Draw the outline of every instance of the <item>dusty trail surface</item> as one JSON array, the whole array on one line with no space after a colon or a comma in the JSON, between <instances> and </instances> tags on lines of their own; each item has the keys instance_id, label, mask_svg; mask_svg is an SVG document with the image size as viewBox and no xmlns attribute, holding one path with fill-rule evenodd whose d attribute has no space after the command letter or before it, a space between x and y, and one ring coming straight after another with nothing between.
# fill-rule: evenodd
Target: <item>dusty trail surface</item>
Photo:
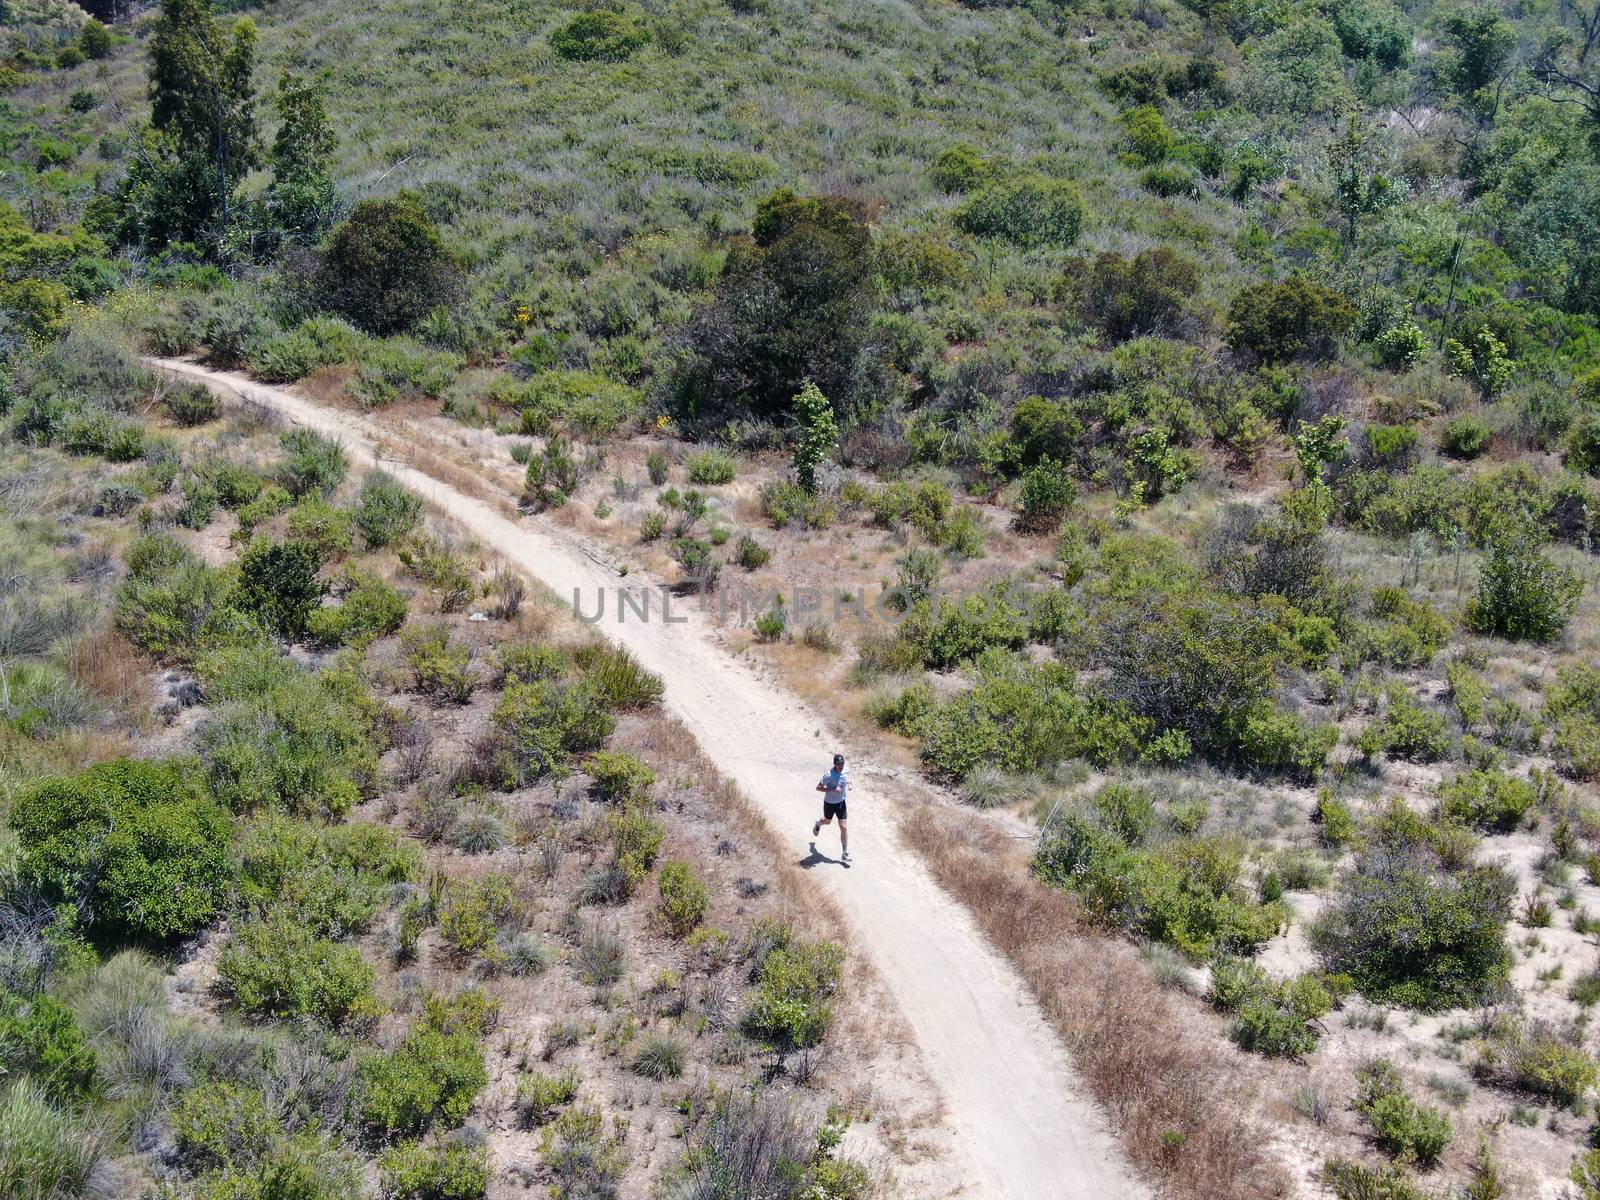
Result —
<instances>
[{"instance_id":1,"label":"dusty trail surface","mask_svg":"<svg viewBox=\"0 0 1600 1200\"><path fill-rule=\"evenodd\" d=\"M872 964L903 1011L930 1074L940 1087L969 1196L1002 1200L1137 1200L1148 1195L1017 974L985 940L966 910L937 887L914 853L899 844L896 806L873 793L870 756L852 756L852 850L857 863L849 870L833 861L836 833L824 830L821 855L810 852L810 827L820 807L814 788L833 745L819 734L825 722L784 689L712 643L711 616L698 613L692 600L674 600L671 624L662 619L660 591L651 596L650 620L616 620L616 591L655 586L634 570L626 578L588 552L577 538L539 518L517 518L408 464L402 435L372 417L320 405L294 392L179 360L149 359L150 365L191 378L338 439L355 465L380 465L491 549L569 602L577 590L589 615L603 589L608 606L598 632L624 646L666 682L666 704L772 824L814 868L810 877L834 897L850 925L839 933Z\"/></svg>"}]
</instances>

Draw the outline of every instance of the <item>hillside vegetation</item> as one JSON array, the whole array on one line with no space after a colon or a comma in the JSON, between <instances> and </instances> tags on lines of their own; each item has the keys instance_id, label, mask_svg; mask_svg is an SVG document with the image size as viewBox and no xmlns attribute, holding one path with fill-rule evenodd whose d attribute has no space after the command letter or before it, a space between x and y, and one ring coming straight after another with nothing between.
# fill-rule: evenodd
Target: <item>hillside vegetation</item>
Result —
<instances>
[{"instance_id":1,"label":"hillside vegetation","mask_svg":"<svg viewBox=\"0 0 1600 1200\"><path fill-rule=\"evenodd\" d=\"M492 929L464 958L559 934L583 973L604 936L582 912L631 902L653 870L667 781L594 736L631 713L595 651L534 644L495 660L395 592L397 571L444 613L495 587L380 479L349 483L338 450L307 438L222 458L184 433L217 419L204 392L158 389L135 354L188 355L369 411L421 443L450 419L477 456L454 466L684 587L768 596L743 637L799 688L825 688L846 722L971 805L1033 823L1030 880L1003 862L936 861L1076 1039L1073 1003L984 899L1005 889L1067 922L1059 937L1126 940L1194 1026L1231 1042L1216 1070L1273 1081L1272 1150L1300 1186L1345 1197L1600 1193L1590 1134L1600 888L1600 627L1595 586L1600 484L1600 9L1580 3L789 3L225 3L167 0L158 5L7 5L0 219L0 393L18 485L7 493L18 565L2 611L9 904L34 947L0 1017L28 1028L3 1104L76 1146L142 1153L160 1138L117 1123L126 1095L54 1093L35 1042L77 1063L96 979L226 920L219 994L252 1020L317 1019L360 1081L446 1047L475 992L377 1003L357 941L392 911L399 953L461 908ZM562 922L492 880L430 884L408 840L336 847L357 806L397 805L391 759L423 759L379 698L394 683L440 708L498 688L481 763L406 779L414 832L472 855L519 841L511 799L571 769L594 781L575 840L586 870L544 872L541 897L572 906ZM741 1033L808 1076L840 965L831 946L758 925L713 937L694 910L723 901L685 864L655 871L669 937L700 937L706 976L800 989L808 1013ZM1278 1179L1221 1134L1243 1117L1153 1095L1097 1067L1090 1075L1135 1160L1179 1195L1266 1195ZM479 1154L457 1136L478 1088L428 1109L361 1118L397 1144L373 1162L392 1195L481 1195L396 1182ZM100 874L60 819L90 798L110 825L150 820L193 851L156 900L140 872ZM137 725L154 662L181 671L213 714L132 766L106 734L98 686ZM308 931L291 890L250 876L260 838L329 859L350 923ZM598 1177L631 1135L592 1109L544 1139L540 1180L568 1196L581 1151ZM795 1195L859 1196L875 1184L802 1104ZM683 1163L629 1181L733 1195L692 1179L746 1110L694 1100ZM830 621L769 599L820 580L881 599L893 622ZM199 1135L168 1187L204 1195L239 1164ZM644 1074L686 1055L682 1005L649 1049L615 1033ZM279 1113L251 1153L335 1154ZM277 986L308 956L325 968L316 998ZM267 1089L257 1078L207 1068L205 1087ZM43 511L33 480L72 480ZM204 557L217 528L239 549Z\"/></svg>"}]
</instances>

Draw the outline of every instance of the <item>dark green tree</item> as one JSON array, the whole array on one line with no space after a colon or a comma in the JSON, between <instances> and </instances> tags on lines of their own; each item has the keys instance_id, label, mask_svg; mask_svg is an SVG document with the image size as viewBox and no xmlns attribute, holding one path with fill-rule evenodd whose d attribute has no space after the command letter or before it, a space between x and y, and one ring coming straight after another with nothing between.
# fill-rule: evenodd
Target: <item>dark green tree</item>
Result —
<instances>
[{"instance_id":1,"label":"dark green tree","mask_svg":"<svg viewBox=\"0 0 1600 1200\"><path fill-rule=\"evenodd\" d=\"M333 233L324 252L317 282L322 303L367 331L381 336L403 331L434 308L452 300L460 282L457 268L431 220L411 198L404 196L391 199L363 201Z\"/></svg>"},{"instance_id":2,"label":"dark green tree","mask_svg":"<svg viewBox=\"0 0 1600 1200\"><path fill-rule=\"evenodd\" d=\"M1445 23L1445 39L1448 49L1440 68L1441 79L1458 95L1467 100L1481 100L1481 95L1500 79L1516 46L1516 31L1495 5L1462 8L1449 16Z\"/></svg>"},{"instance_id":3,"label":"dark green tree","mask_svg":"<svg viewBox=\"0 0 1600 1200\"><path fill-rule=\"evenodd\" d=\"M129 174L123 233L155 247L180 239L215 250L225 234L238 181L261 162L253 77L256 57L256 26L248 18L239 20L229 34L215 19L208 0L164 0L151 40L150 97L152 106L150 127Z\"/></svg>"},{"instance_id":4,"label":"dark green tree","mask_svg":"<svg viewBox=\"0 0 1600 1200\"><path fill-rule=\"evenodd\" d=\"M274 177L270 194L277 223L292 240L307 244L316 240L332 221L336 200L331 161L338 142L328 119L324 95L318 87L299 77L286 74L280 79L275 103L280 122L270 154Z\"/></svg>"}]
</instances>

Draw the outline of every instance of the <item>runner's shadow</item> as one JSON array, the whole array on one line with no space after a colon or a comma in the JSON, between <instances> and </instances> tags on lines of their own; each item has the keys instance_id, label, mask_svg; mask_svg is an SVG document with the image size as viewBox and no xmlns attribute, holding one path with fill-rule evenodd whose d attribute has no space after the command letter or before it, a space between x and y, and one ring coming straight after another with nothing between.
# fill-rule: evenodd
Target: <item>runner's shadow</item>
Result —
<instances>
[{"instance_id":1,"label":"runner's shadow","mask_svg":"<svg viewBox=\"0 0 1600 1200\"><path fill-rule=\"evenodd\" d=\"M815 843L811 843L809 848L810 852L806 857L798 861L797 865L804 869L809 870L819 865L826 864L840 865L838 860L827 856L817 849Z\"/></svg>"}]
</instances>

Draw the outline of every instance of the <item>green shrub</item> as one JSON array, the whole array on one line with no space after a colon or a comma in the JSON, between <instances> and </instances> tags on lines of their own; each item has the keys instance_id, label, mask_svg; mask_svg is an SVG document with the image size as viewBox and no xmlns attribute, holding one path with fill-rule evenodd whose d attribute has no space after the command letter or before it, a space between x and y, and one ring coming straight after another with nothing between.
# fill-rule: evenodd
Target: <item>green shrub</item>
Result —
<instances>
[{"instance_id":1,"label":"green shrub","mask_svg":"<svg viewBox=\"0 0 1600 1200\"><path fill-rule=\"evenodd\" d=\"M1488 1083L1548 1100L1578 1112L1588 1092L1600 1079L1600 1067L1581 1045L1575 1045L1559 1037L1548 1026L1536 1025L1531 1028L1518 1026L1507 1029L1486 1041L1473 1068L1474 1074Z\"/></svg>"},{"instance_id":2,"label":"green shrub","mask_svg":"<svg viewBox=\"0 0 1600 1200\"><path fill-rule=\"evenodd\" d=\"M243 697L216 710L201 727L195 740L213 796L237 813L273 808L301 815L341 815L376 787L377 750L366 722L340 689L340 679L327 671L318 676L291 671L256 694ZM244 657L264 658L263 652L244 650Z\"/></svg>"},{"instance_id":3,"label":"green shrub","mask_svg":"<svg viewBox=\"0 0 1600 1200\"><path fill-rule=\"evenodd\" d=\"M1467 625L1477 632L1517 640L1549 643L1561 635L1576 606L1584 584L1576 573L1554 563L1540 551L1543 535L1527 520L1499 524L1489 532L1485 557L1480 569L1478 592L1467 607Z\"/></svg>"},{"instance_id":4,"label":"green shrub","mask_svg":"<svg viewBox=\"0 0 1600 1200\"><path fill-rule=\"evenodd\" d=\"M372 992L375 969L363 960L359 948L318 938L295 918L277 915L244 924L227 943L218 959L219 984L233 1004L249 1016L311 1017L333 1027L376 1013L376 1000Z\"/></svg>"},{"instance_id":5,"label":"green shrub","mask_svg":"<svg viewBox=\"0 0 1600 1200\"><path fill-rule=\"evenodd\" d=\"M354 520L348 510L335 506L318 496L312 495L302 500L290 511L287 526L289 538L310 543L315 547L322 562L337 561L349 553L354 543Z\"/></svg>"},{"instance_id":6,"label":"green shrub","mask_svg":"<svg viewBox=\"0 0 1600 1200\"><path fill-rule=\"evenodd\" d=\"M567 657L558 647L532 642L516 642L500 646L495 657L495 685L503 688L515 684L525 684L537 681L563 678L568 672L571 664Z\"/></svg>"},{"instance_id":7,"label":"green shrub","mask_svg":"<svg viewBox=\"0 0 1600 1200\"><path fill-rule=\"evenodd\" d=\"M744 569L753 571L763 566L770 560L771 551L759 543L755 538L748 534L743 534L739 540L734 551L733 560Z\"/></svg>"},{"instance_id":8,"label":"green shrub","mask_svg":"<svg viewBox=\"0 0 1600 1200\"><path fill-rule=\"evenodd\" d=\"M686 462L687 479L692 485L713 486L731 483L737 475L737 465L732 456L715 449L708 449L690 455Z\"/></svg>"},{"instance_id":9,"label":"green shrub","mask_svg":"<svg viewBox=\"0 0 1600 1200\"><path fill-rule=\"evenodd\" d=\"M183 382L173 386L163 397L163 404L171 418L178 424L185 427L194 427L206 424L217 419L221 413L221 400L212 389L199 382Z\"/></svg>"},{"instance_id":10,"label":"green shrub","mask_svg":"<svg viewBox=\"0 0 1600 1200\"><path fill-rule=\"evenodd\" d=\"M1315 1049L1319 1040L1318 1021L1333 1007L1333 998L1318 978L1307 976L1281 982L1272 980L1263 969L1243 959L1226 957L1214 960L1208 998L1213 1007L1236 1016L1230 1035L1244 1049L1271 1057L1303 1058Z\"/></svg>"},{"instance_id":11,"label":"green shrub","mask_svg":"<svg viewBox=\"0 0 1600 1200\"><path fill-rule=\"evenodd\" d=\"M674 860L663 863L658 876L658 882L661 898L661 913L668 928L676 938L686 937L703 919L709 905L709 889L688 863Z\"/></svg>"},{"instance_id":12,"label":"green shrub","mask_svg":"<svg viewBox=\"0 0 1600 1200\"><path fill-rule=\"evenodd\" d=\"M1539 801L1539 789L1533 782L1498 771L1473 770L1450 778L1439 784L1439 815L1444 819L1492 832L1508 833L1516 829Z\"/></svg>"},{"instance_id":13,"label":"green shrub","mask_svg":"<svg viewBox=\"0 0 1600 1200\"><path fill-rule=\"evenodd\" d=\"M293 504L293 497L283 488L276 485L270 485L263 488L257 497L241 506L237 513L240 532L247 536L260 524L288 509Z\"/></svg>"},{"instance_id":14,"label":"green shrub","mask_svg":"<svg viewBox=\"0 0 1600 1200\"><path fill-rule=\"evenodd\" d=\"M1574 421L1565 438L1565 464L1569 470L1582 474L1600 474L1600 413L1583 413Z\"/></svg>"},{"instance_id":15,"label":"green shrub","mask_svg":"<svg viewBox=\"0 0 1600 1200\"><path fill-rule=\"evenodd\" d=\"M1427 353L1428 345L1425 332L1411 319L1404 319L1380 332L1373 340L1379 363L1383 368L1399 373L1407 372L1422 362Z\"/></svg>"},{"instance_id":16,"label":"green shrub","mask_svg":"<svg viewBox=\"0 0 1600 1200\"><path fill-rule=\"evenodd\" d=\"M763 513L775 530L798 525L810 529L826 529L837 516L833 504L824 498L808 492L798 483L772 481L762 487L761 499Z\"/></svg>"},{"instance_id":17,"label":"green shrub","mask_svg":"<svg viewBox=\"0 0 1600 1200\"><path fill-rule=\"evenodd\" d=\"M595 688L607 708L616 711L633 711L658 705L664 693L664 683L661 678L644 668L626 649L597 641L579 647L574 651L573 659L588 684Z\"/></svg>"},{"instance_id":18,"label":"green shrub","mask_svg":"<svg viewBox=\"0 0 1600 1200\"><path fill-rule=\"evenodd\" d=\"M1401 1162L1432 1166L1454 1136L1448 1121L1439 1110L1418 1103L1407 1093L1395 1067L1386 1060L1380 1059L1365 1064L1356 1071L1358 1084L1355 1107L1368 1121L1380 1147Z\"/></svg>"},{"instance_id":19,"label":"green shrub","mask_svg":"<svg viewBox=\"0 0 1600 1200\"><path fill-rule=\"evenodd\" d=\"M446 1032L423 1020L393 1052L370 1050L358 1053L359 1112L365 1125L387 1138L422 1135L436 1121L448 1127L458 1126L466 1119L478 1094L489 1083L484 1056L473 1031Z\"/></svg>"},{"instance_id":20,"label":"green shrub","mask_svg":"<svg viewBox=\"0 0 1600 1200\"><path fill-rule=\"evenodd\" d=\"M1461 416L1446 421L1441 431L1440 446L1442 452L1453 458L1468 460L1477 458L1487 446L1491 436L1491 432L1487 423L1477 417Z\"/></svg>"},{"instance_id":21,"label":"green shrub","mask_svg":"<svg viewBox=\"0 0 1600 1200\"><path fill-rule=\"evenodd\" d=\"M270 1154L274 1144L284 1135L282 1119L270 1108L268 1098L261 1090L214 1078L181 1093L170 1116L175 1140L186 1167L251 1167Z\"/></svg>"},{"instance_id":22,"label":"green shrub","mask_svg":"<svg viewBox=\"0 0 1600 1200\"><path fill-rule=\"evenodd\" d=\"M1338 1200L1432 1200L1431 1196L1416 1185L1401 1168L1389 1164L1373 1168L1351 1161L1337 1158L1327 1161L1322 1173L1323 1179Z\"/></svg>"},{"instance_id":23,"label":"green shrub","mask_svg":"<svg viewBox=\"0 0 1600 1200\"><path fill-rule=\"evenodd\" d=\"M580 1079L576 1070L570 1068L555 1076L536 1072L518 1078L516 1094L516 1108L522 1124L525 1128L537 1127L545 1124L556 1115L557 1110L571 1103L577 1096Z\"/></svg>"},{"instance_id":24,"label":"green shrub","mask_svg":"<svg viewBox=\"0 0 1600 1200\"><path fill-rule=\"evenodd\" d=\"M479 1200L486 1195L491 1172L487 1144L481 1141L448 1140L432 1145L413 1143L394 1147L384 1152L379 1163L384 1197L388 1200Z\"/></svg>"},{"instance_id":25,"label":"green shrub","mask_svg":"<svg viewBox=\"0 0 1600 1200\"><path fill-rule=\"evenodd\" d=\"M514 893L508 880L501 875L486 875L474 882L450 887L439 921L441 935L457 957L466 959L491 947L500 933L515 923L517 910Z\"/></svg>"},{"instance_id":26,"label":"green shrub","mask_svg":"<svg viewBox=\"0 0 1600 1200\"><path fill-rule=\"evenodd\" d=\"M669 476L670 464L666 455L658 450L652 450L647 454L646 463L647 475L652 485L660 486L666 482Z\"/></svg>"},{"instance_id":27,"label":"green shrub","mask_svg":"<svg viewBox=\"0 0 1600 1200\"><path fill-rule=\"evenodd\" d=\"M269 915L290 919L313 937L338 939L365 932L385 906L391 889L398 884L421 879L421 854L414 842L404 839L385 826L360 821L326 827L269 813L246 825L238 843L238 900L245 911L258 917Z\"/></svg>"},{"instance_id":28,"label":"green shrub","mask_svg":"<svg viewBox=\"0 0 1600 1200\"><path fill-rule=\"evenodd\" d=\"M574 456L570 443L558 434L547 439L541 452L530 457L525 474L523 502L538 511L564 506L577 490L584 476L586 463Z\"/></svg>"},{"instance_id":29,"label":"green shrub","mask_svg":"<svg viewBox=\"0 0 1600 1200\"><path fill-rule=\"evenodd\" d=\"M1312 724L1295 715L1267 704L1253 709L1246 718L1240 742L1240 752L1246 763L1259 770L1270 773L1281 773L1302 782L1313 778L1325 762L1328 754L1337 743L1339 734L1336 726Z\"/></svg>"},{"instance_id":30,"label":"green shrub","mask_svg":"<svg viewBox=\"0 0 1600 1200\"><path fill-rule=\"evenodd\" d=\"M1328 969L1349 975L1368 1000L1429 1011L1470 1005L1493 993L1508 978L1510 955L1504 936L1515 885L1497 868L1480 866L1446 870L1426 847L1410 842L1397 847L1382 845L1364 851L1337 896L1310 929L1311 941Z\"/></svg>"},{"instance_id":31,"label":"green shrub","mask_svg":"<svg viewBox=\"0 0 1600 1200\"><path fill-rule=\"evenodd\" d=\"M427 584L438 595L439 612L452 612L461 610L473 596L475 589L471 565L444 540L419 534L411 538L399 548L397 556L410 573Z\"/></svg>"},{"instance_id":32,"label":"green shrub","mask_svg":"<svg viewBox=\"0 0 1600 1200\"><path fill-rule=\"evenodd\" d=\"M1414 426L1373 424L1366 427L1365 433L1368 455L1374 464L1385 469L1400 470L1410 466L1415 458L1419 436Z\"/></svg>"},{"instance_id":33,"label":"green shrub","mask_svg":"<svg viewBox=\"0 0 1600 1200\"><path fill-rule=\"evenodd\" d=\"M1236 352L1272 366L1300 358L1319 360L1331 357L1339 341L1352 329L1358 315L1353 305L1338 293L1296 274L1282 281L1249 285L1236 294L1230 308L1226 336L1229 346Z\"/></svg>"},{"instance_id":34,"label":"green shrub","mask_svg":"<svg viewBox=\"0 0 1600 1200\"><path fill-rule=\"evenodd\" d=\"M937 187L948 193L964 193L988 181L993 173L993 165L976 147L963 141L944 148L934 157L929 169L930 176Z\"/></svg>"},{"instance_id":35,"label":"green shrub","mask_svg":"<svg viewBox=\"0 0 1600 1200\"><path fill-rule=\"evenodd\" d=\"M501 775L509 781L533 780L563 770L571 757L598 748L616 725L597 688L587 680L577 683L555 680L540 680L527 684L515 684L505 689L495 709L495 725L503 740Z\"/></svg>"},{"instance_id":36,"label":"green shrub","mask_svg":"<svg viewBox=\"0 0 1600 1200\"><path fill-rule=\"evenodd\" d=\"M806 942L797 938L784 926L775 946L761 957L755 972L756 989L744 1022L748 1033L786 1048L799 1049L817 1045L825 1036L833 1016L831 1000L842 978L843 948L832 942Z\"/></svg>"},{"instance_id":37,"label":"green shrub","mask_svg":"<svg viewBox=\"0 0 1600 1200\"><path fill-rule=\"evenodd\" d=\"M1033 872L1047 883L1076 893L1088 911L1101 919L1136 930L1198 959L1219 952L1250 951L1276 934L1282 919L1280 907L1251 902L1237 881L1243 857L1237 846L1223 839L1183 837L1147 850L1128 846L1114 830L1073 812L1059 814L1035 856Z\"/></svg>"},{"instance_id":38,"label":"green shrub","mask_svg":"<svg viewBox=\"0 0 1600 1200\"><path fill-rule=\"evenodd\" d=\"M627 59L650 41L650 33L633 13L596 10L575 15L550 34L550 46L564 59L582 62L619 62Z\"/></svg>"},{"instance_id":39,"label":"green shrub","mask_svg":"<svg viewBox=\"0 0 1600 1200\"><path fill-rule=\"evenodd\" d=\"M1070 245L1078 239L1085 221L1085 207L1081 193L1073 183L1034 173L1024 173L981 186L956 212L954 220L959 228L974 236L1002 239L1025 247Z\"/></svg>"},{"instance_id":40,"label":"green shrub","mask_svg":"<svg viewBox=\"0 0 1600 1200\"><path fill-rule=\"evenodd\" d=\"M10 1079L29 1075L55 1104L79 1104L94 1097L98 1090L96 1054L69 1009L48 995L25 996L0 987L0 1075Z\"/></svg>"},{"instance_id":41,"label":"green shrub","mask_svg":"<svg viewBox=\"0 0 1600 1200\"><path fill-rule=\"evenodd\" d=\"M469 649L452 640L447 625L435 624L409 627L402 635L408 664L412 670L417 691L443 702L464 706L469 700L477 682Z\"/></svg>"},{"instance_id":42,"label":"green shrub","mask_svg":"<svg viewBox=\"0 0 1600 1200\"><path fill-rule=\"evenodd\" d=\"M307 626L310 638L324 645L341 645L364 648L381 638L397 632L404 623L407 613L406 598L396 589L375 575L352 567L347 567L334 585L335 592L343 595L340 605L318 607L309 616Z\"/></svg>"},{"instance_id":43,"label":"green shrub","mask_svg":"<svg viewBox=\"0 0 1600 1200\"><path fill-rule=\"evenodd\" d=\"M1508 347L1485 325L1467 338L1465 342L1452 338L1447 338L1442 349L1446 373L1471 381L1485 399L1498 395L1510 381L1517 365L1508 352Z\"/></svg>"},{"instance_id":44,"label":"green shrub","mask_svg":"<svg viewBox=\"0 0 1600 1200\"><path fill-rule=\"evenodd\" d=\"M622 898L629 897L646 878L658 855L665 838L665 828L637 804L608 812L606 819L606 832L612 848L612 866L619 874Z\"/></svg>"},{"instance_id":45,"label":"green shrub","mask_svg":"<svg viewBox=\"0 0 1600 1200\"><path fill-rule=\"evenodd\" d=\"M1019 529L1036 534L1047 534L1055 531L1076 502L1076 488L1065 468L1049 457L1044 457L1025 474L1019 494L1016 521Z\"/></svg>"},{"instance_id":46,"label":"green shrub","mask_svg":"<svg viewBox=\"0 0 1600 1200\"><path fill-rule=\"evenodd\" d=\"M232 881L228 850L232 834L229 816L206 794L199 773L190 759L158 762L119 760L96 765L74 776L41 780L17 794L8 822L20 840L22 875L52 898L84 905L91 921L108 934L163 940L188 935L212 922Z\"/></svg>"},{"instance_id":47,"label":"green shrub","mask_svg":"<svg viewBox=\"0 0 1600 1200\"><path fill-rule=\"evenodd\" d=\"M1200 193L1200 183L1194 172L1190 168L1178 163L1163 163L1147 167L1140 172L1139 181L1143 189L1161 198L1184 197L1197 197Z\"/></svg>"},{"instance_id":48,"label":"green shrub","mask_svg":"<svg viewBox=\"0 0 1600 1200\"><path fill-rule=\"evenodd\" d=\"M915 483L891 482L873 490L865 500L875 524L887 529L898 529L908 524L929 540L938 543L944 541L945 527L952 510L953 499L948 487L936 481L926 480Z\"/></svg>"},{"instance_id":49,"label":"green shrub","mask_svg":"<svg viewBox=\"0 0 1600 1200\"><path fill-rule=\"evenodd\" d=\"M1547 691L1545 713L1555 724L1552 748L1557 762L1563 771L1576 778L1586 780L1600 779L1600 669L1583 662L1561 667L1557 680Z\"/></svg>"},{"instance_id":50,"label":"green shrub","mask_svg":"<svg viewBox=\"0 0 1600 1200\"><path fill-rule=\"evenodd\" d=\"M1444 715L1424 708L1408 690L1396 685L1388 690L1386 704L1382 714L1362 734L1360 744L1363 752L1391 754L1411 761L1432 762L1443 758L1449 750L1450 738L1447 719Z\"/></svg>"},{"instance_id":51,"label":"green shrub","mask_svg":"<svg viewBox=\"0 0 1600 1200\"><path fill-rule=\"evenodd\" d=\"M655 772L631 753L602 750L592 755L585 763L584 770L591 777L593 794L602 801L613 804L627 805L643 801L656 780Z\"/></svg>"},{"instance_id":52,"label":"green shrub","mask_svg":"<svg viewBox=\"0 0 1600 1200\"><path fill-rule=\"evenodd\" d=\"M1147 335L1173 335L1179 332L1182 319L1201 282L1199 265L1163 246L1140 252L1130 259L1113 252L1104 252L1091 259L1071 259L1066 266L1064 288L1081 319L1097 327L1116 343ZM1013 432L1021 435L1022 461L1031 464L1048 452L1064 458L1083 434L1082 424L1067 410L1039 397L1029 397L1013 413ZM1183 183L1191 183L1187 172L1180 172Z\"/></svg>"},{"instance_id":53,"label":"green shrub","mask_svg":"<svg viewBox=\"0 0 1600 1200\"><path fill-rule=\"evenodd\" d=\"M348 472L348 462L338 443L310 429L298 428L283 434L281 440L284 456L277 470L279 483L296 499L315 493L326 496L343 482Z\"/></svg>"},{"instance_id":54,"label":"green shrub","mask_svg":"<svg viewBox=\"0 0 1600 1200\"><path fill-rule=\"evenodd\" d=\"M422 503L420 498L407 490L391 476L381 471L372 471L364 479L355 514L355 523L369 549L380 549L399 541L414 529L420 518Z\"/></svg>"},{"instance_id":55,"label":"green shrub","mask_svg":"<svg viewBox=\"0 0 1600 1200\"><path fill-rule=\"evenodd\" d=\"M406 198L363 200L331 235L317 271L315 285L322 304L365 331L382 336L404 332L434 308L449 302L459 291L459 272L431 220L415 202Z\"/></svg>"}]
</instances>

